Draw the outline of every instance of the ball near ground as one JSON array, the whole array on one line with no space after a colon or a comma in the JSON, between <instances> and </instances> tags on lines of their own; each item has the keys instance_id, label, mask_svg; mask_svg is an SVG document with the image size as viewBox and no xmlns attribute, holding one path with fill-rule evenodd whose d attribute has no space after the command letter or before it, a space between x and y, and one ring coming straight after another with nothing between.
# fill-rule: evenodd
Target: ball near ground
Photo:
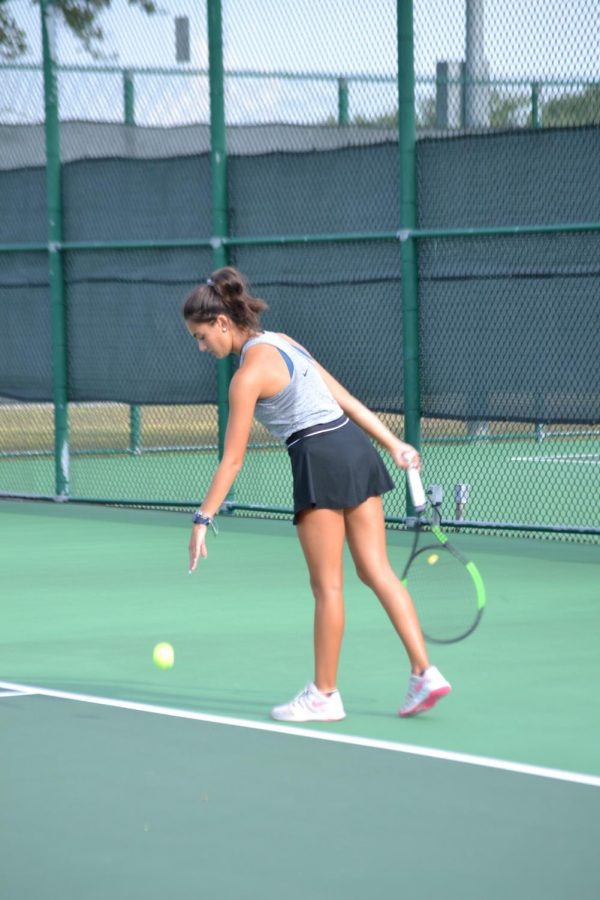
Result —
<instances>
[{"instance_id":1,"label":"ball near ground","mask_svg":"<svg viewBox=\"0 0 600 900\"><path fill-rule=\"evenodd\" d=\"M434 553L433 553L427 557L427 561L429 565L435 565L439 560L439 555Z\"/></svg>"},{"instance_id":2,"label":"ball near ground","mask_svg":"<svg viewBox=\"0 0 600 900\"><path fill-rule=\"evenodd\" d=\"M167 669L172 667L174 663L174 650L171 644L167 642L160 642L154 647L152 656L154 664L161 669Z\"/></svg>"}]
</instances>

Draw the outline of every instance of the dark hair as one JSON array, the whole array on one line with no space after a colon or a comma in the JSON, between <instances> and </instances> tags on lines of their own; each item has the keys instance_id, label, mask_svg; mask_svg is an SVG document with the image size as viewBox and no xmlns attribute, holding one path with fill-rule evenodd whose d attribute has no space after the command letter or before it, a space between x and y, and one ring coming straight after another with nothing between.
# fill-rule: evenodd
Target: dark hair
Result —
<instances>
[{"instance_id":1,"label":"dark hair","mask_svg":"<svg viewBox=\"0 0 600 900\"><path fill-rule=\"evenodd\" d=\"M213 272L207 281L197 286L185 300L182 312L185 320L200 323L213 323L219 315L225 315L238 327L243 330L256 330L260 328L260 313L269 307L263 300L254 297L249 293L245 277L237 270L229 265Z\"/></svg>"}]
</instances>

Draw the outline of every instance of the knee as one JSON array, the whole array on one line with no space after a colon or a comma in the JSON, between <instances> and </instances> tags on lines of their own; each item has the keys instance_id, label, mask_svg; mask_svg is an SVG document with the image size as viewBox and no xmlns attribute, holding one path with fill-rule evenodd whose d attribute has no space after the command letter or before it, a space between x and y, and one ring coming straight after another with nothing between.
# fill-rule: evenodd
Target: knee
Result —
<instances>
[{"instance_id":1,"label":"knee","mask_svg":"<svg viewBox=\"0 0 600 900\"><path fill-rule=\"evenodd\" d=\"M343 580L340 578L311 578L311 590L317 603L324 603L330 601L338 601L343 595Z\"/></svg>"},{"instance_id":2,"label":"knee","mask_svg":"<svg viewBox=\"0 0 600 900\"><path fill-rule=\"evenodd\" d=\"M359 564L356 564L355 569L357 575L361 582L370 587L372 583L372 572L370 567Z\"/></svg>"},{"instance_id":3,"label":"knee","mask_svg":"<svg viewBox=\"0 0 600 900\"><path fill-rule=\"evenodd\" d=\"M370 588L374 589L379 583L385 580L389 568L389 564L386 560L379 562L359 563L355 563L355 567L356 573L361 582Z\"/></svg>"}]
</instances>

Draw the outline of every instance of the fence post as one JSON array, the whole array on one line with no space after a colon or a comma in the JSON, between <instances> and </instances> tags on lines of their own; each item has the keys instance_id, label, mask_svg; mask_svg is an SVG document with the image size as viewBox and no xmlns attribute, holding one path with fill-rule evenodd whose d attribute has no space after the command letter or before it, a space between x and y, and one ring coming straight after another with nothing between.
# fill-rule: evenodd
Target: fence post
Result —
<instances>
[{"instance_id":1,"label":"fence post","mask_svg":"<svg viewBox=\"0 0 600 900\"><path fill-rule=\"evenodd\" d=\"M531 87L531 111L532 127L535 129L540 128L539 105L539 94L540 86L538 82L532 82Z\"/></svg>"},{"instance_id":2,"label":"fence post","mask_svg":"<svg viewBox=\"0 0 600 900\"><path fill-rule=\"evenodd\" d=\"M69 494L69 466L70 462L68 408L68 372L67 339L62 251L62 218L60 136L58 93L55 53L55 11L52 0L40 0L42 34L46 156L48 245L53 379L55 498L66 500Z\"/></svg>"},{"instance_id":3,"label":"fence post","mask_svg":"<svg viewBox=\"0 0 600 900\"><path fill-rule=\"evenodd\" d=\"M123 87L124 109L124 116L125 124L130 125L135 125L135 98L134 77L131 70L123 70Z\"/></svg>"},{"instance_id":4,"label":"fence post","mask_svg":"<svg viewBox=\"0 0 600 900\"><path fill-rule=\"evenodd\" d=\"M467 128L485 128L489 126L490 114L489 101L489 66L484 54L484 22L485 0L466 0L465 69L465 120Z\"/></svg>"},{"instance_id":5,"label":"fence post","mask_svg":"<svg viewBox=\"0 0 600 900\"><path fill-rule=\"evenodd\" d=\"M349 92L348 79L339 77L338 80L338 126L347 126L349 123Z\"/></svg>"},{"instance_id":6,"label":"fence post","mask_svg":"<svg viewBox=\"0 0 600 900\"><path fill-rule=\"evenodd\" d=\"M463 64L459 61L437 61L436 67L435 128L441 130L457 130L464 126L464 117L463 88L464 84L463 71Z\"/></svg>"},{"instance_id":7,"label":"fence post","mask_svg":"<svg viewBox=\"0 0 600 900\"><path fill-rule=\"evenodd\" d=\"M139 405L134 404L130 406L129 414L129 449L132 454L137 455L141 454L142 426L142 411ZM132 71L127 69L123 71L124 120L126 125L135 126L135 97L134 76Z\"/></svg>"},{"instance_id":8,"label":"fence post","mask_svg":"<svg viewBox=\"0 0 600 900\"><path fill-rule=\"evenodd\" d=\"M413 0L397 0L398 94L398 116L400 171L400 241L402 288L403 356L405 441L420 449L419 321L417 257L416 241L413 232L416 226L416 135L414 90L415 86L413 30ZM414 510L407 491L407 515L414 515Z\"/></svg>"},{"instance_id":9,"label":"fence post","mask_svg":"<svg viewBox=\"0 0 600 900\"><path fill-rule=\"evenodd\" d=\"M226 139L224 93L224 83L221 0L207 0L209 68L211 166L212 231L213 235L213 267L218 268L227 264L228 260L227 248L222 239L228 236L228 196ZM219 460L222 458L229 409L228 392L232 374L232 363L231 356L217 362L218 445Z\"/></svg>"}]
</instances>

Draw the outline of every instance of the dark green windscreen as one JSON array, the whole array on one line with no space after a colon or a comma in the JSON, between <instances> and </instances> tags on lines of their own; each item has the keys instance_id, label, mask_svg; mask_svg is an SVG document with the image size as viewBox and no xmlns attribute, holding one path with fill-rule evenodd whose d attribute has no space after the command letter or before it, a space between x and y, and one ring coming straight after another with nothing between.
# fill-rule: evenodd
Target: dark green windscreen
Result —
<instances>
[{"instance_id":1,"label":"dark green windscreen","mask_svg":"<svg viewBox=\"0 0 600 900\"><path fill-rule=\"evenodd\" d=\"M449 419L587 423L598 421L600 406L598 351L600 279L600 235L558 233L553 234L432 238L419 241L422 415ZM65 253L70 399L175 404L215 401L216 381L212 361L199 357L180 320L179 311L185 294L210 272L212 255L209 249L72 250ZM247 274L256 292L270 303L264 327L290 332L300 339L360 397L376 410L403 411L400 248L397 240L292 244L231 248L230 260ZM600 207L599 128L420 139L418 143L418 226L425 228L491 227L514 223L593 221ZM397 144L392 141L324 149L244 155L241 128L228 167L231 236L394 231L399 215ZM207 153L193 157L76 160L63 165L64 238L69 241L135 240L152 241L210 237L210 167ZM44 253L3 254L0 263L0 395L21 400L49 400L52 395L46 263ZM3 235L6 240L42 240L45 233L44 177L41 168L0 171Z\"/></svg>"}]
</instances>

